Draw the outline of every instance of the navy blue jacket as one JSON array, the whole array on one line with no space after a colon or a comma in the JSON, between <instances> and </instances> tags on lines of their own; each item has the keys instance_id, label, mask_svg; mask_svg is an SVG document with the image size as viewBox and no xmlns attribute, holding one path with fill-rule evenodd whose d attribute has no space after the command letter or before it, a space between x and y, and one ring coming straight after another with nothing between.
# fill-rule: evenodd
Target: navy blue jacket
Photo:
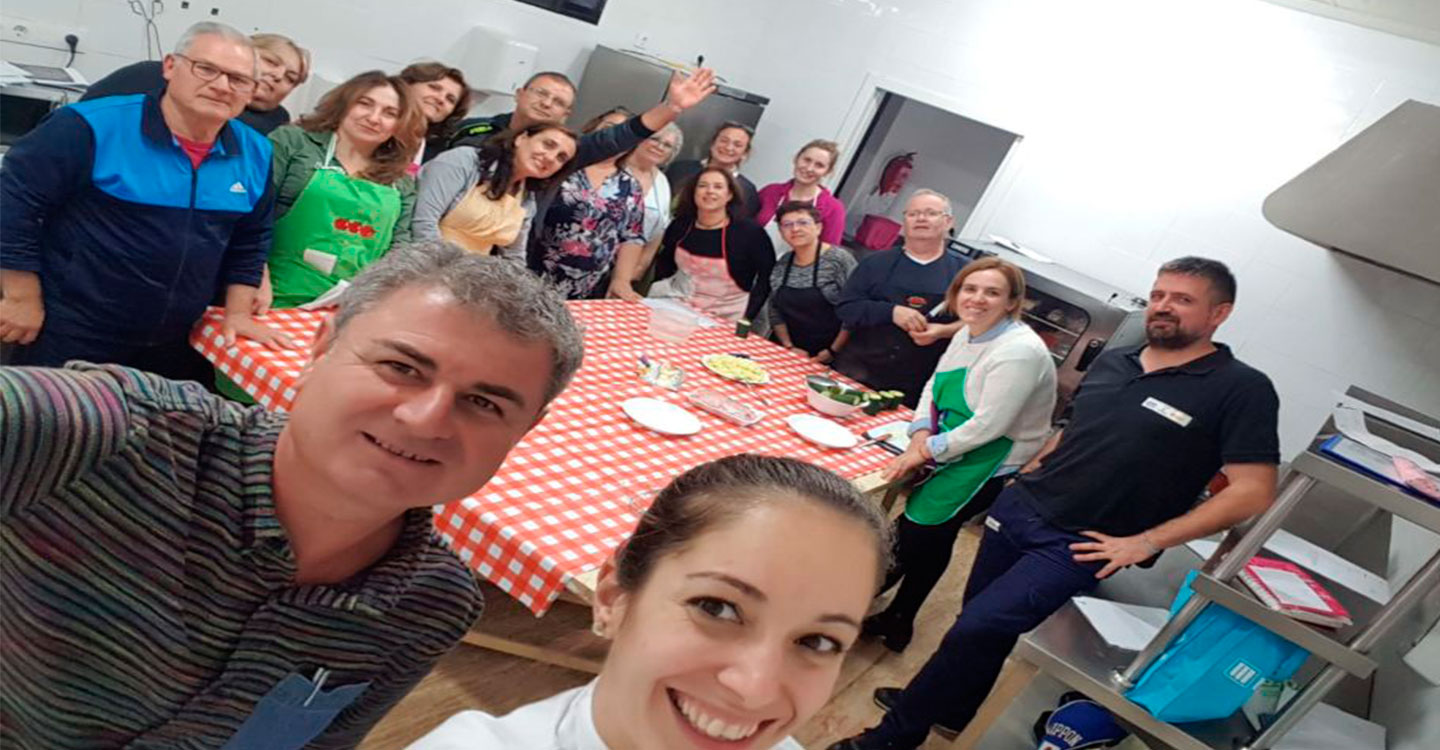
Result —
<instances>
[{"instance_id":1,"label":"navy blue jacket","mask_svg":"<svg viewBox=\"0 0 1440 750\"><path fill-rule=\"evenodd\" d=\"M46 335L110 340L115 343L146 346L183 341L207 305L232 283L258 286L271 241L274 193L270 177L272 153L268 139L234 119L222 128L209 156L195 169L166 125L156 93L84 101L58 110L10 148L0 169L0 268L39 273L46 313L44 328Z\"/></svg>"}]
</instances>

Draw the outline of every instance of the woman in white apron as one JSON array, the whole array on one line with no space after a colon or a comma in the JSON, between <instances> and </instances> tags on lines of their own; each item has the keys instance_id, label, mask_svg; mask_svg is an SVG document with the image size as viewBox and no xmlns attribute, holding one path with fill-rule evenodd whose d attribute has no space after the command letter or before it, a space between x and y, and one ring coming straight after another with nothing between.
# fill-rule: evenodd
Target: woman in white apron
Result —
<instances>
[{"instance_id":1,"label":"woman in white apron","mask_svg":"<svg viewBox=\"0 0 1440 750\"><path fill-rule=\"evenodd\" d=\"M635 299L646 294L654 280L654 264L664 232L672 217L672 186L663 170L679 151L683 143L683 133L673 122L650 136L638 147L620 160L620 165L640 182L644 190L643 247L638 254L628 254L622 250L616 261L616 272L610 285L609 295L623 299Z\"/></svg>"},{"instance_id":2,"label":"woman in white apron","mask_svg":"<svg viewBox=\"0 0 1440 750\"><path fill-rule=\"evenodd\" d=\"M752 220L737 216L744 210L739 190L733 177L723 168L705 167L681 191L675 216L662 239L657 266L657 279L670 279L665 296L674 297L710 315L732 321L753 321L764 305L770 293L770 275L775 262L774 247L765 231Z\"/></svg>"},{"instance_id":3,"label":"woman in white apron","mask_svg":"<svg viewBox=\"0 0 1440 750\"><path fill-rule=\"evenodd\" d=\"M800 749L790 736L828 702L846 652L859 637L860 621L888 562L886 519L850 482L828 471L793 459L738 454L690 469L658 494L631 536L600 569L593 609L594 633L612 642L602 670L593 682L497 717L476 710L459 713L416 743L409 750L617 750L621 748L692 750L717 747Z\"/></svg>"}]
</instances>

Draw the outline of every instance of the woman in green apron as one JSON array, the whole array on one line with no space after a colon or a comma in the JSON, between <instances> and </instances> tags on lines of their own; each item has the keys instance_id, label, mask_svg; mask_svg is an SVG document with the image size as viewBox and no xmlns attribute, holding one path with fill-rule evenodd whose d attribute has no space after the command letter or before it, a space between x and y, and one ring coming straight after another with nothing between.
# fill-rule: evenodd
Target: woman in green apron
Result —
<instances>
[{"instance_id":1,"label":"woman in green apron","mask_svg":"<svg viewBox=\"0 0 1440 750\"><path fill-rule=\"evenodd\" d=\"M1054 362L1043 340L1019 319L1025 289L1023 273L1013 265L992 257L968 264L952 282L944 298L961 325L923 390L908 449L887 468L885 477L896 480L930 464L935 470L912 490L896 528L895 565L886 580L885 589L901 584L888 609L866 620L865 633L882 637L887 648L899 652L908 644L919 609L948 565L956 536L965 522L988 508L1006 478L1036 454L1048 436L1057 392Z\"/></svg>"},{"instance_id":2,"label":"woman in green apron","mask_svg":"<svg viewBox=\"0 0 1440 750\"><path fill-rule=\"evenodd\" d=\"M272 133L277 215L268 266L275 307L293 307L311 302L386 253L394 241L407 242L416 186L406 170L423 137L424 119L402 80L373 71L358 75L325 94L314 112Z\"/></svg>"},{"instance_id":3,"label":"woman in green apron","mask_svg":"<svg viewBox=\"0 0 1440 750\"><path fill-rule=\"evenodd\" d=\"M376 70L358 75L327 93L312 113L271 133L273 156L272 178L276 192L276 220L266 272L257 300L257 314L275 308L297 307L315 301L385 254L395 242L407 242L415 195L415 181L406 171L423 137L425 120L403 81ZM249 402L244 392L223 376L217 375L217 386L226 396Z\"/></svg>"}]
</instances>

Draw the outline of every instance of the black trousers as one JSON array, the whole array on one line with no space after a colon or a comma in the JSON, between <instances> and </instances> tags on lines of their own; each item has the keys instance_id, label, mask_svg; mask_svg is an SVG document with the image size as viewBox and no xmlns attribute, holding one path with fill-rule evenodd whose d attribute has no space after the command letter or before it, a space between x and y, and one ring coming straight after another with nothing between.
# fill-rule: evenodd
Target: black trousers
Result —
<instances>
[{"instance_id":1,"label":"black trousers","mask_svg":"<svg viewBox=\"0 0 1440 750\"><path fill-rule=\"evenodd\" d=\"M60 367L70 360L81 360L98 364L110 363L123 365L159 375L174 380L193 380L214 391L214 371L210 363L183 338L166 344L146 346L119 344L103 340L64 335L42 329L35 342L27 346L8 347L6 364L21 366Z\"/></svg>"},{"instance_id":2,"label":"black trousers","mask_svg":"<svg viewBox=\"0 0 1440 750\"><path fill-rule=\"evenodd\" d=\"M989 509L1005 485L1008 476L989 479L955 516L939 525L920 525L902 514L896 522L893 552L895 561L885 580L884 590L888 590L898 582L900 587L892 601L881 617L891 622L912 624L921 607L949 565L955 541L961 529L966 522Z\"/></svg>"}]
</instances>

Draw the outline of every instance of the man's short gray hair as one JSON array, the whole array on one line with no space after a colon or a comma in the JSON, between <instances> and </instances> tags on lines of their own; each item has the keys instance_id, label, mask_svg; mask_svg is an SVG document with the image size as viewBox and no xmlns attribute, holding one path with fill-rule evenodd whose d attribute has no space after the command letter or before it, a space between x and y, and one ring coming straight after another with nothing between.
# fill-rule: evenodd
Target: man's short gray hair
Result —
<instances>
[{"instance_id":1,"label":"man's short gray hair","mask_svg":"<svg viewBox=\"0 0 1440 750\"><path fill-rule=\"evenodd\" d=\"M560 294L513 260L469 253L458 246L440 239L396 246L354 278L340 300L332 334L337 336L352 319L372 308L388 296L405 287L441 288L450 295L460 307L493 320L500 329L521 342L543 344L551 348L552 364L543 400L548 403L564 390L581 364L583 349L581 332ZM456 347L468 346L472 342L453 342Z\"/></svg>"},{"instance_id":2,"label":"man's short gray hair","mask_svg":"<svg viewBox=\"0 0 1440 750\"><path fill-rule=\"evenodd\" d=\"M182 33L174 48L173 54L182 55L187 55L197 38L203 36L216 36L228 41L239 44L250 50L255 58L255 75L258 75L258 53L250 36L226 24L216 22L202 21L192 25Z\"/></svg>"},{"instance_id":3,"label":"man's short gray hair","mask_svg":"<svg viewBox=\"0 0 1440 750\"><path fill-rule=\"evenodd\" d=\"M951 200L944 194L928 188L918 188L911 193L907 200L907 205L911 201L918 197L925 196L932 196L941 200L945 207L945 214L953 216L953 210Z\"/></svg>"}]
</instances>

